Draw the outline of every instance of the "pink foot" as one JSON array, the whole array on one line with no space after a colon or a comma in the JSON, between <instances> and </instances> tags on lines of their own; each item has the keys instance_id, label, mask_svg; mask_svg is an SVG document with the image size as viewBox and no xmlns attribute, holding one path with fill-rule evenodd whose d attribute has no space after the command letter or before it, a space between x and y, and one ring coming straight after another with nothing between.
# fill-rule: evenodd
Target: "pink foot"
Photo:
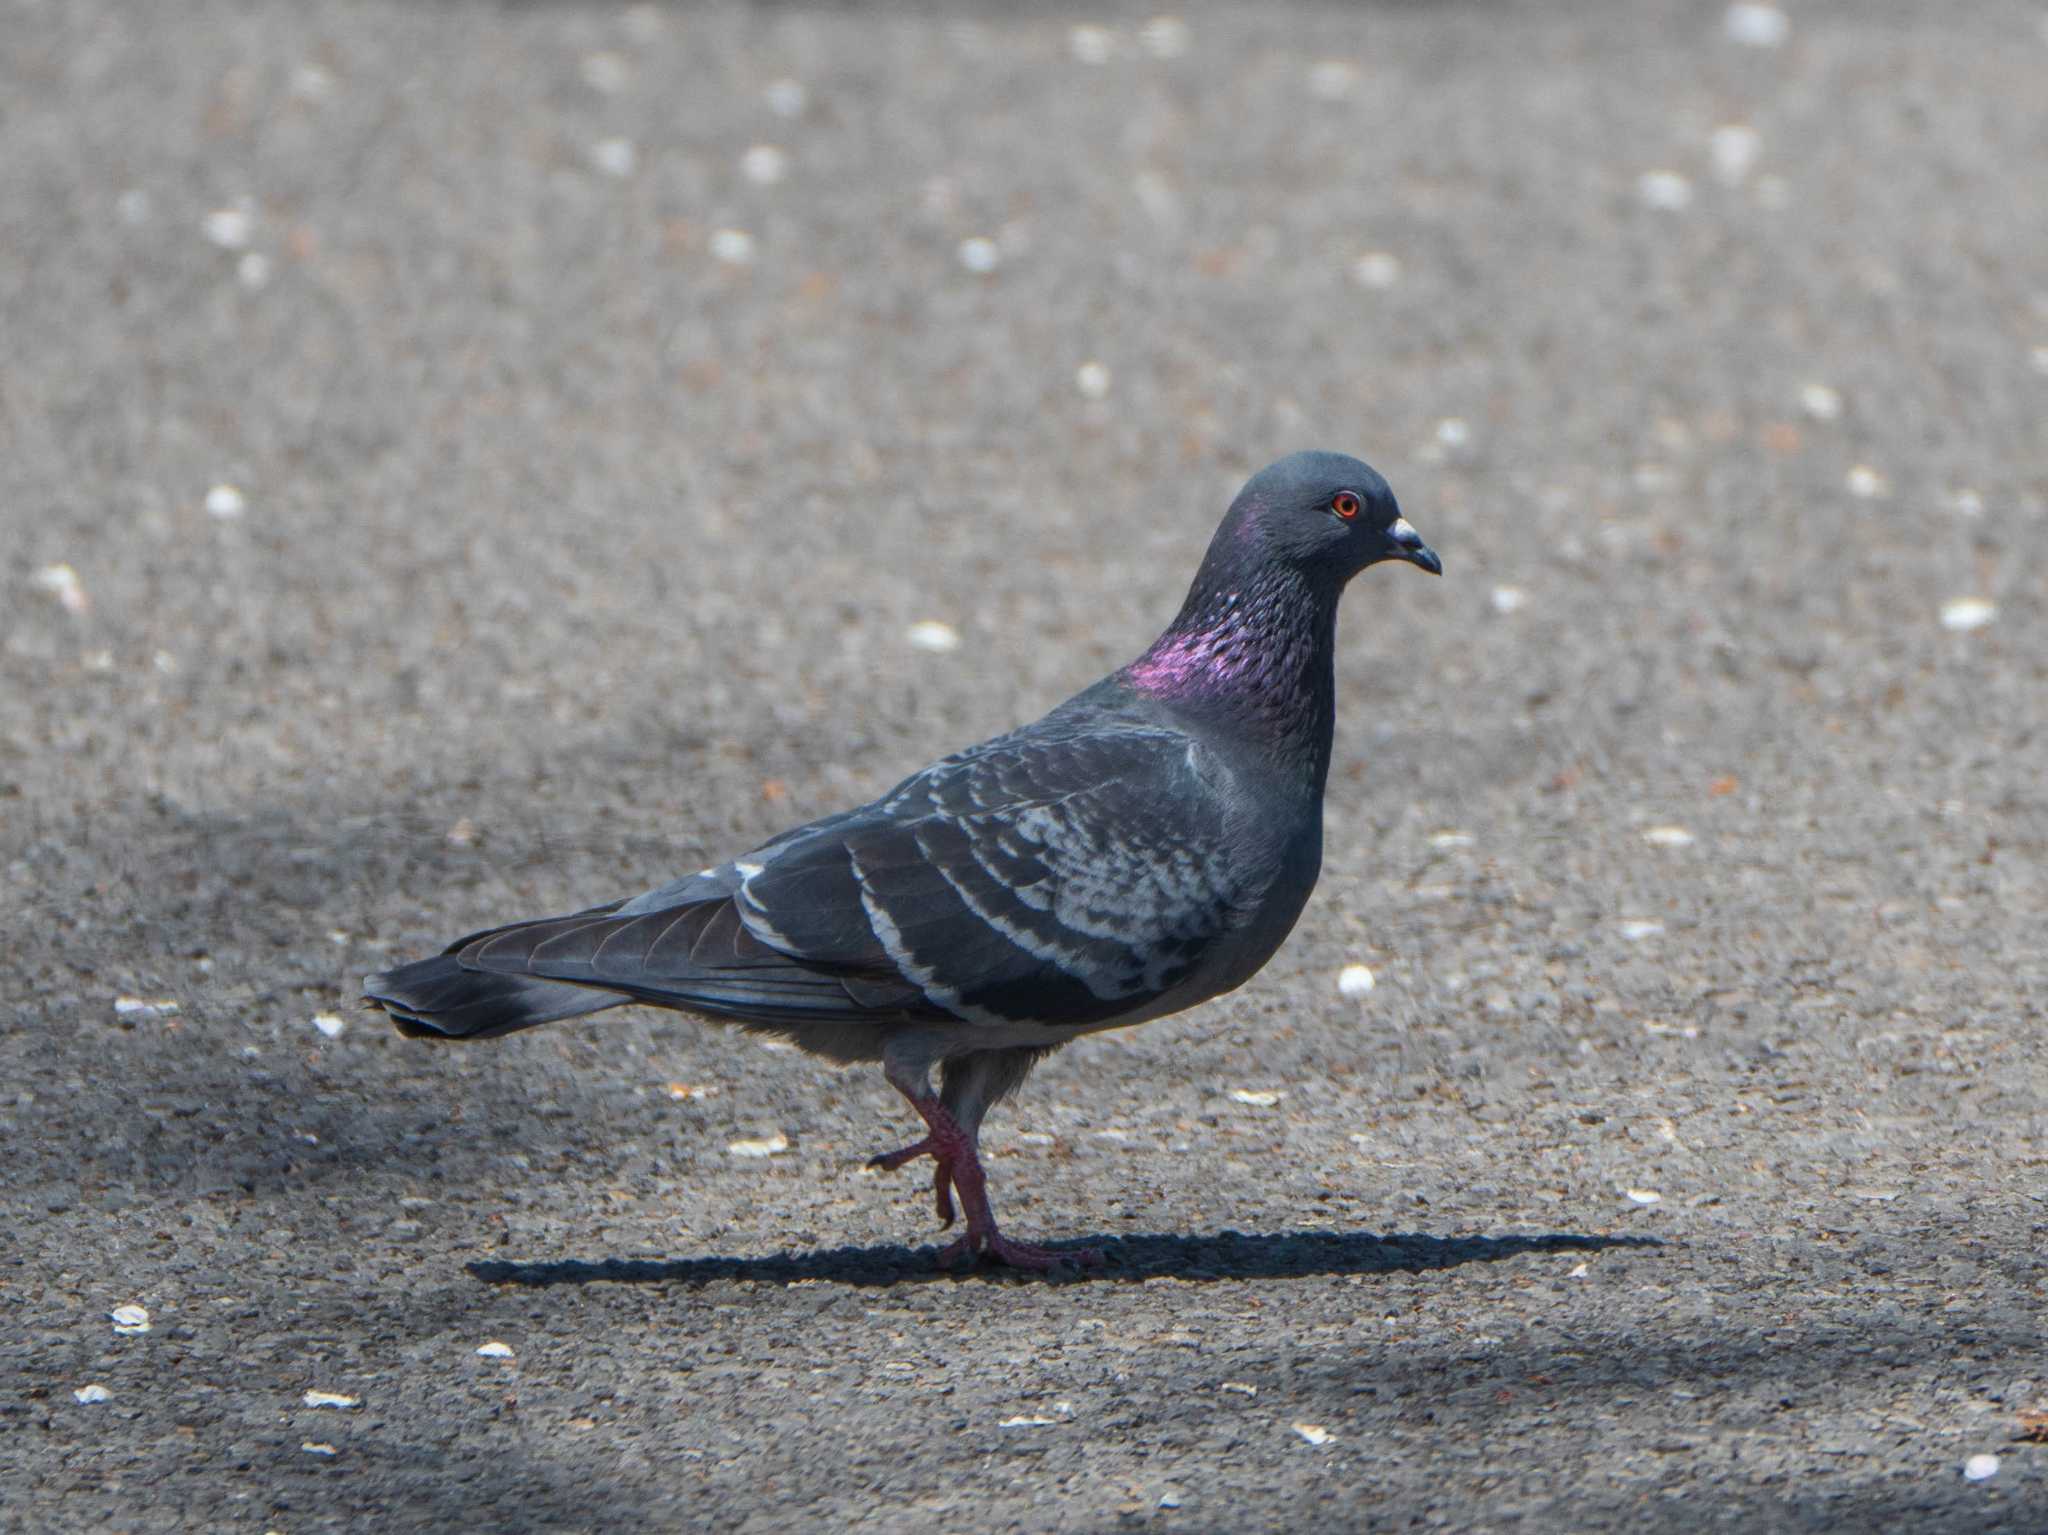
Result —
<instances>
[{"instance_id":1,"label":"pink foot","mask_svg":"<svg viewBox=\"0 0 2048 1535\"><path fill-rule=\"evenodd\" d=\"M1105 1263L1101 1249L1052 1249L1009 1239L998 1230L987 1196L985 1174L978 1157L975 1134L962 1127L924 1084L903 1082L890 1078L926 1121L929 1134L919 1142L870 1158L868 1168L890 1172L925 1154L935 1158L934 1201L943 1225L950 1226L956 1218L951 1194L956 1191L967 1217L968 1230L940 1251L938 1263L948 1268L983 1257L1026 1271L1043 1272L1067 1265L1096 1269Z\"/></svg>"}]
</instances>

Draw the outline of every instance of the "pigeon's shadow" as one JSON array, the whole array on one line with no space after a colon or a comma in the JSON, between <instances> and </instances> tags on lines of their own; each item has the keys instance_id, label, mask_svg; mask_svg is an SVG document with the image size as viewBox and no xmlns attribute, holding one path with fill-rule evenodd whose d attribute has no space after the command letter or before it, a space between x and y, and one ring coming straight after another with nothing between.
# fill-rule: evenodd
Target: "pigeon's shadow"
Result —
<instances>
[{"instance_id":1,"label":"pigeon's shadow","mask_svg":"<svg viewBox=\"0 0 2048 1535\"><path fill-rule=\"evenodd\" d=\"M1653 1248L1663 1245L1653 1238L1562 1233L1442 1237L1424 1234L1315 1231L1251 1234L1228 1231L1201 1235L1143 1235L1086 1239L1070 1245L1100 1247L1106 1259L1102 1267L1088 1270L1062 1268L1057 1276L1068 1281L1133 1282L1162 1277L1206 1281L1419 1272L1543 1253L1596 1252L1611 1248ZM538 1263L479 1261L466 1266L472 1275L485 1282L535 1287L598 1283L699 1285L738 1280L775 1284L816 1280L868 1287L946 1280L1027 1280L1037 1277L985 1263L950 1271L936 1267L936 1248L847 1247L771 1257L743 1258L561 1260Z\"/></svg>"}]
</instances>

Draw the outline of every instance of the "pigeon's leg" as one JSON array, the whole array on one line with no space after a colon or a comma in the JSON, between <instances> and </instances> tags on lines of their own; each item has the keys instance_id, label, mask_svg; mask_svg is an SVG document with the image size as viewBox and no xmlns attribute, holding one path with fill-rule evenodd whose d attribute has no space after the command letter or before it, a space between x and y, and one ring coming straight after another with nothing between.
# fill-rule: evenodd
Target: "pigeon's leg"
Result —
<instances>
[{"instance_id":1,"label":"pigeon's leg","mask_svg":"<svg viewBox=\"0 0 2048 1535\"><path fill-rule=\"evenodd\" d=\"M945 1191L948 1182L957 1193L967 1218L968 1231L941 1251L939 1262L945 1266L981 1254L1015 1267L1043 1271L1062 1264L1101 1265L1103 1255L1095 1249L1050 1249L1009 1239L998 1229L986 1191L986 1178L978 1156L978 1124L992 1096L973 1089L978 1072L961 1079L949 1070L946 1095L956 1103L959 1115L931 1089L928 1072L891 1060L885 1066L886 1077L923 1117L929 1132L925 1140L875 1159L870 1165L894 1169L921 1154L932 1154L940 1164L936 1180L942 1217L950 1224L953 1209ZM955 1080L963 1080L970 1085L956 1092Z\"/></svg>"},{"instance_id":2,"label":"pigeon's leg","mask_svg":"<svg viewBox=\"0 0 2048 1535\"><path fill-rule=\"evenodd\" d=\"M920 1156L931 1155L935 1158L934 1184L935 1206L942 1227L951 1227L956 1217L951 1195L952 1163L936 1143L934 1137L929 1135L924 1139L894 1151L880 1154L870 1158L866 1165L869 1169L879 1171L894 1171Z\"/></svg>"}]
</instances>

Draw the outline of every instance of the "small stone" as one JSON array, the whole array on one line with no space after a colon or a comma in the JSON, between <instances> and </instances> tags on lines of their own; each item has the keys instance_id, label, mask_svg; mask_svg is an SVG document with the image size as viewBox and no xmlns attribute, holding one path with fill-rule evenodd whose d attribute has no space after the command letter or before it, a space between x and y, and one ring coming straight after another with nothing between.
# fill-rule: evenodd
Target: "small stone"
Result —
<instances>
[{"instance_id":1,"label":"small stone","mask_svg":"<svg viewBox=\"0 0 2048 1535\"><path fill-rule=\"evenodd\" d=\"M1997 1474L2001 1465L2000 1456L1981 1452L1968 1458L1961 1469L1964 1478L1972 1482L1980 1482L1988 1480Z\"/></svg>"},{"instance_id":2,"label":"small stone","mask_svg":"<svg viewBox=\"0 0 2048 1535\"><path fill-rule=\"evenodd\" d=\"M218 520L233 520L239 518L245 513L247 504L244 493L233 484L221 483L209 488L204 501L204 508L208 515Z\"/></svg>"},{"instance_id":3,"label":"small stone","mask_svg":"<svg viewBox=\"0 0 2048 1535\"><path fill-rule=\"evenodd\" d=\"M695 1101L718 1095L722 1089L716 1084L691 1084L680 1082L669 1082L665 1090L668 1097L675 1101Z\"/></svg>"},{"instance_id":4,"label":"small stone","mask_svg":"<svg viewBox=\"0 0 2048 1535\"><path fill-rule=\"evenodd\" d=\"M1384 290L1393 287L1402 277L1402 267L1398 258L1389 252L1376 250L1367 252L1358 257L1352 267L1352 278L1359 286L1375 290Z\"/></svg>"},{"instance_id":5,"label":"small stone","mask_svg":"<svg viewBox=\"0 0 2048 1535\"><path fill-rule=\"evenodd\" d=\"M1680 211L1690 206L1693 199L1691 180L1678 172L1669 170L1654 170L1643 174L1637 181L1638 196L1645 206L1658 211Z\"/></svg>"},{"instance_id":6,"label":"small stone","mask_svg":"<svg viewBox=\"0 0 2048 1535\"><path fill-rule=\"evenodd\" d=\"M351 1395L317 1390L308 1390L303 1393L302 1399L303 1405L309 1408L326 1408L353 1409L360 1406L360 1399Z\"/></svg>"},{"instance_id":7,"label":"small stone","mask_svg":"<svg viewBox=\"0 0 2048 1535\"><path fill-rule=\"evenodd\" d=\"M1231 1098L1239 1103L1256 1107L1273 1107L1283 1100L1285 1094L1277 1090L1258 1090L1236 1089L1230 1093Z\"/></svg>"},{"instance_id":8,"label":"small stone","mask_svg":"<svg viewBox=\"0 0 2048 1535\"><path fill-rule=\"evenodd\" d=\"M1311 94L1324 101L1340 101L1350 96L1358 85L1359 72L1355 64L1347 60L1337 59L1324 59L1316 63L1309 72L1308 87Z\"/></svg>"},{"instance_id":9,"label":"small stone","mask_svg":"<svg viewBox=\"0 0 2048 1535\"><path fill-rule=\"evenodd\" d=\"M1171 15L1159 15L1146 22L1140 30L1140 41L1148 52L1159 59L1173 59L1183 56L1187 51L1190 41L1189 28L1181 18Z\"/></svg>"},{"instance_id":10,"label":"small stone","mask_svg":"<svg viewBox=\"0 0 2048 1535\"><path fill-rule=\"evenodd\" d=\"M1373 973L1369 967L1360 963L1352 963L1340 968L1337 980L1337 987L1341 996L1355 1000L1364 998L1375 989L1376 981Z\"/></svg>"},{"instance_id":11,"label":"small stone","mask_svg":"<svg viewBox=\"0 0 2048 1535\"><path fill-rule=\"evenodd\" d=\"M616 95L626 88L630 74L627 62L621 55L607 50L586 54L581 61L580 72L584 83L593 90L606 95Z\"/></svg>"},{"instance_id":12,"label":"small stone","mask_svg":"<svg viewBox=\"0 0 2048 1535\"><path fill-rule=\"evenodd\" d=\"M1495 612L1502 615L1509 615L1521 609L1526 604L1526 594L1522 589L1512 586L1502 585L1493 588L1490 595L1490 603Z\"/></svg>"},{"instance_id":13,"label":"small stone","mask_svg":"<svg viewBox=\"0 0 2048 1535\"><path fill-rule=\"evenodd\" d=\"M752 183L763 186L779 184L786 178L788 167L788 155L780 147L768 144L757 144L749 148L741 158L742 174Z\"/></svg>"},{"instance_id":14,"label":"small stone","mask_svg":"<svg viewBox=\"0 0 2048 1535\"><path fill-rule=\"evenodd\" d=\"M1942 605L1940 616L1943 627L1955 632L1968 632L1985 626L1996 620L1997 605L1989 599L1971 596L1952 599Z\"/></svg>"},{"instance_id":15,"label":"small stone","mask_svg":"<svg viewBox=\"0 0 2048 1535\"><path fill-rule=\"evenodd\" d=\"M1972 488L1962 487L1951 492L1946 500L1947 509L1955 514L1969 519L1983 516L1985 506L1981 493Z\"/></svg>"},{"instance_id":16,"label":"small stone","mask_svg":"<svg viewBox=\"0 0 2048 1535\"><path fill-rule=\"evenodd\" d=\"M1298 1421L1292 1424L1292 1431L1310 1445L1319 1447L1329 1443L1333 1437L1329 1431L1321 1425L1307 1422Z\"/></svg>"},{"instance_id":17,"label":"small stone","mask_svg":"<svg viewBox=\"0 0 2048 1535\"><path fill-rule=\"evenodd\" d=\"M710 238L709 247L714 259L729 265L747 265L754 259L755 243L750 233L734 228L721 228L714 231Z\"/></svg>"},{"instance_id":18,"label":"small stone","mask_svg":"<svg viewBox=\"0 0 2048 1535\"><path fill-rule=\"evenodd\" d=\"M1568 1271L1566 1278L1585 1278L1589 1273L1589 1263L1582 1261Z\"/></svg>"},{"instance_id":19,"label":"small stone","mask_svg":"<svg viewBox=\"0 0 2048 1535\"><path fill-rule=\"evenodd\" d=\"M1845 479L1846 488L1851 495L1859 499L1867 500L1880 498L1887 494L1890 487L1887 479L1882 473L1867 465L1856 465L1849 470Z\"/></svg>"},{"instance_id":20,"label":"small stone","mask_svg":"<svg viewBox=\"0 0 2048 1535\"><path fill-rule=\"evenodd\" d=\"M462 817L448 829L443 838L451 846L466 847L474 845L480 840L480 833L471 819L467 817Z\"/></svg>"},{"instance_id":21,"label":"small stone","mask_svg":"<svg viewBox=\"0 0 2048 1535\"><path fill-rule=\"evenodd\" d=\"M1663 1196L1657 1191L1645 1189L1628 1188L1623 1191L1631 1202L1639 1206L1651 1206L1662 1202Z\"/></svg>"},{"instance_id":22,"label":"small stone","mask_svg":"<svg viewBox=\"0 0 2048 1535\"><path fill-rule=\"evenodd\" d=\"M481 1345L474 1351L478 1357L497 1359L510 1359L514 1357L514 1351L509 1344L494 1339Z\"/></svg>"},{"instance_id":23,"label":"small stone","mask_svg":"<svg viewBox=\"0 0 2048 1535\"><path fill-rule=\"evenodd\" d=\"M62 562L39 568L31 578L33 586L52 595L66 612L75 616L81 616L87 612L90 605L76 571L67 563Z\"/></svg>"},{"instance_id":24,"label":"small stone","mask_svg":"<svg viewBox=\"0 0 2048 1535\"><path fill-rule=\"evenodd\" d=\"M1638 941L1659 935L1665 931L1664 924L1658 921L1643 919L1628 919L1617 923L1617 930L1623 938L1633 941Z\"/></svg>"},{"instance_id":25,"label":"small stone","mask_svg":"<svg viewBox=\"0 0 2048 1535\"><path fill-rule=\"evenodd\" d=\"M1747 0L1729 6L1724 19L1725 30L1732 40L1746 46L1761 48L1775 48L1783 44L1789 34L1789 22L1785 14L1774 5Z\"/></svg>"},{"instance_id":26,"label":"small stone","mask_svg":"<svg viewBox=\"0 0 2048 1535\"><path fill-rule=\"evenodd\" d=\"M1717 179L1727 186L1739 186L1746 180L1760 153L1761 141L1757 130L1746 124L1732 123L1718 126L1712 132L1709 143L1710 155Z\"/></svg>"},{"instance_id":27,"label":"small stone","mask_svg":"<svg viewBox=\"0 0 2048 1535\"><path fill-rule=\"evenodd\" d=\"M808 95L805 86L793 79L784 78L772 82L764 89L763 98L770 110L777 116L792 119L802 116L807 107Z\"/></svg>"},{"instance_id":28,"label":"small stone","mask_svg":"<svg viewBox=\"0 0 2048 1535\"><path fill-rule=\"evenodd\" d=\"M728 1152L737 1157L757 1159L768 1158L785 1153L791 1144L783 1133L777 1132L766 1138L737 1140L728 1144Z\"/></svg>"},{"instance_id":29,"label":"small stone","mask_svg":"<svg viewBox=\"0 0 2048 1535\"><path fill-rule=\"evenodd\" d=\"M621 137L611 137L599 141L591 148L591 162L603 174L617 178L625 178L633 173L637 160L637 149L631 140Z\"/></svg>"},{"instance_id":30,"label":"small stone","mask_svg":"<svg viewBox=\"0 0 2048 1535\"><path fill-rule=\"evenodd\" d=\"M244 204L214 210L206 215L201 228L210 242L223 249L239 251L247 246L253 234L254 216L252 209Z\"/></svg>"},{"instance_id":31,"label":"small stone","mask_svg":"<svg viewBox=\"0 0 2048 1535\"><path fill-rule=\"evenodd\" d=\"M306 1453L330 1457L338 1455L339 1451L335 1445L326 1442L302 1441L301 1450Z\"/></svg>"},{"instance_id":32,"label":"small stone","mask_svg":"<svg viewBox=\"0 0 2048 1535\"><path fill-rule=\"evenodd\" d=\"M311 1021L320 1034L329 1039L337 1038L345 1031L346 1023L342 1017L332 1012L322 1012L314 1015Z\"/></svg>"},{"instance_id":33,"label":"small stone","mask_svg":"<svg viewBox=\"0 0 2048 1535\"><path fill-rule=\"evenodd\" d=\"M1687 829L1673 825L1660 825L1647 828L1641 833L1643 841L1653 846L1671 848L1682 848L1694 845L1696 839Z\"/></svg>"},{"instance_id":34,"label":"small stone","mask_svg":"<svg viewBox=\"0 0 2048 1535\"><path fill-rule=\"evenodd\" d=\"M986 237L976 236L961 241L957 249L957 257L963 267L978 275L985 275L994 271L1000 260L1000 253L994 241Z\"/></svg>"},{"instance_id":35,"label":"small stone","mask_svg":"<svg viewBox=\"0 0 2048 1535\"><path fill-rule=\"evenodd\" d=\"M180 1012L180 1005L176 1000L167 998L149 999L121 995L114 1000L114 1011L118 1017L152 1018L174 1015Z\"/></svg>"},{"instance_id":36,"label":"small stone","mask_svg":"<svg viewBox=\"0 0 2048 1535\"><path fill-rule=\"evenodd\" d=\"M1170 1510L1179 1509L1182 1505L1183 1500L1179 1493L1172 1491L1168 1491L1161 1494L1157 1502L1157 1508Z\"/></svg>"},{"instance_id":37,"label":"small stone","mask_svg":"<svg viewBox=\"0 0 2048 1535\"><path fill-rule=\"evenodd\" d=\"M1842 415L1842 398L1838 391L1824 383L1809 383L1802 388L1800 398L1802 408L1809 417L1821 421L1834 421Z\"/></svg>"},{"instance_id":38,"label":"small stone","mask_svg":"<svg viewBox=\"0 0 2048 1535\"><path fill-rule=\"evenodd\" d=\"M1096 25L1082 24L1070 28L1068 39L1070 52L1077 61L1091 65L1105 64L1114 53L1115 37L1106 29Z\"/></svg>"},{"instance_id":39,"label":"small stone","mask_svg":"<svg viewBox=\"0 0 2048 1535\"><path fill-rule=\"evenodd\" d=\"M108 1314L116 1332L125 1335L136 1335L151 1331L150 1312L142 1305L130 1303L116 1307Z\"/></svg>"},{"instance_id":40,"label":"small stone","mask_svg":"<svg viewBox=\"0 0 2048 1535\"><path fill-rule=\"evenodd\" d=\"M1101 363L1093 360L1082 363L1077 370L1075 380L1077 390L1088 400L1101 400L1107 396L1111 383L1111 375L1109 369Z\"/></svg>"},{"instance_id":41,"label":"small stone","mask_svg":"<svg viewBox=\"0 0 2048 1535\"><path fill-rule=\"evenodd\" d=\"M1222 1383L1219 1389L1223 1392L1242 1395L1248 1397L1255 1397L1258 1393L1258 1386L1249 1383L1234 1381L1227 1381Z\"/></svg>"},{"instance_id":42,"label":"small stone","mask_svg":"<svg viewBox=\"0 0 2048 1535\"><path fill-rule=\"evenodd\" d=\"M151 200L148 193L142 189L132 188L121 192L115 201L116 212L123 222L132 226L137 226L148 221L152 211Z\"/></svg>"},{"instance_id":43,"label":"small stone","mask_svg":"<svg viewBox=\"0 0 2048 1535\"><path fill-rule=\"evenodd\" d=\"M94 1383L77 1388L72 1393L76 1402L85 1405L92 1405L107 1402L112 1394L102 1385Z\"/></svg>"},{"instance_id":44,"label":"small stone","mask_svg":"<svg viewBox=\"0 0 2048 1535\"><path fill-rule=\"evenodd\" d=\"M240 257L236 268L238 281L246 288L252 291L261 289L269 282L272 268L269 257L259 252L247 252Z\"/></svg>"},{"instance_id":45,"label":"small stone","mask_svg":"<svg viewBox=\"0 0 2048 1535\"><path fill-rule=\"evenodd\" d=\"M1430 834L1427 840L1430 846L1442 850L1453 850L1475 846L1476 839L1472 834L1456 830L1444 830Z\"/></svg>"},{"instance_id":46,"label":"small stone","mask_svg":"<svg viewBox=\"0 0 2048 1535\"><path fill-rule=\"evenodd\" d=\"M929 619L913 623L906 632L906 639L913 648L934 653L949 653L959 649L962 642L960 634L951 624L938 620Z\"/></svg>"}]
</instances>

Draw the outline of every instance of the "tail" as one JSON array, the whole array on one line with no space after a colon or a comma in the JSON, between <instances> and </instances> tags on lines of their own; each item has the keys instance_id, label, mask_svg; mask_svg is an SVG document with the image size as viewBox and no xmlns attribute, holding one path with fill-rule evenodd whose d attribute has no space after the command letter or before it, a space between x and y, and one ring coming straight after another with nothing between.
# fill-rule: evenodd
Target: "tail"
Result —
<instances>
[{"instance_id":1,"label":"tail","mask_svg":"<svg viewBox=\"0 0 2048 1535\"><path fill-rule=\"evenodd\" d=\"M365 977L363 1001L388 1013L400 1035L416 1038L473 1040L495 1038L542 1024L600 1011L635 1000L624 993L518 975L467 970L451 952Z\"/></svg>"}]
</instances>

